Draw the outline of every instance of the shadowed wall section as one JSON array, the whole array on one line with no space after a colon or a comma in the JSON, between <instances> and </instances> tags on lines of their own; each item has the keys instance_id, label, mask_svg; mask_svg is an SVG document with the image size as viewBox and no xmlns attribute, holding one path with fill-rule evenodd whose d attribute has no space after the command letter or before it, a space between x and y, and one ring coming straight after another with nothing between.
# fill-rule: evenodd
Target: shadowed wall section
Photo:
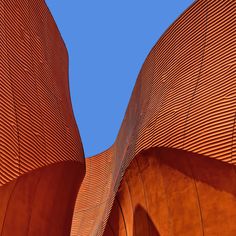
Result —
<instances>
[{"instance_id":1,"label":"shadowed wall section","mask_svg":"<svg viewBox=\"0 0 236 236\"><path fill-rule=\"evenodd\" d=\"M232 223L236 220L236 174L234 166L226 163L203 156L188 152L175 149L161 148L153 148L139 154L133 160L126 171L116 196L109 220L104 235L136 236L175 235L235 235L236 231L236 225Z\"/></svg>"},{"instance_id":2,"label":"shadowed wall section","mask_svg":"<svg viewBox=\"0 0 236 236\"><path fill-rule=\"evenodd\" d=\"M80 183L84 176L84 170L78 162L68 161L50 165L30 172L21 176L17 179L5 185L0 188L0 195L1 199L0 204L0 231L2 236L7 236L14 235L18 236L33 235L37 236L48 235L69 235L71 228L72 214L77 193Z\"/></svg>"},{"instance_id":3,"label":"shadowed wall section","mask_svg":"<svg viewBox=\"0 0 236 236\"><path fill-rule=\"evenodd\" d=\"M83 192L78 194L73 220L71 235L99 236L103 234L109 214L114 202L114 208L107 226L108 234L115 235L120 231L120 235L150 235L154 232L161 235L218 235L235 235L235 229L231 219L235 218L234 212L236 208L233 188L235 180L234 172L235 156L235 127L236 95L235 64L236 20L235 16L236 2L231 0L222 1L198 0L178 18L163 35L153 48L144 63L137 80L122 124L116 140L110 149L102 154L104 159L100 165L101 155L95 156L85 161L95 169L88 170L82 185ZM153 147L177 151L170 151L170 158L162 155L145 155L142 160L136 157ZM97 187L97 182L91 181L103 177L104 170L109 170L101 183ZM141 169L153 162L153 166L148 167L148 172L142 172L137 166L140 161ZM125 179L117 196L117 190L125 173ZM100 186L106 189L106 194L101 197ZM151 220L156 229L152 232L150 228ZM93 202L93 199L104 199L98 204ZM197 166L197 159L202 160L204 164ZM150 195L144 196L144 191L150 191ZM94 189L92 198L89 189ZM151 193L151 185L156 192ZM187 159L193 159L190 165ZM146 178L143 184L141 177ZM128 194L128 186L132 192ZM131 164L126 174L126 168ZM208 170L212 176L207 176ZM222 186L227 189L221 191ZM140 220L145 223L139 225ZM226 165L229 171L225 171ZM88 204L90 208L84 208ZM202 178L207 181L198 180ZM174 167L170 165L179 165Z\"/></svg>"}]
</instances>

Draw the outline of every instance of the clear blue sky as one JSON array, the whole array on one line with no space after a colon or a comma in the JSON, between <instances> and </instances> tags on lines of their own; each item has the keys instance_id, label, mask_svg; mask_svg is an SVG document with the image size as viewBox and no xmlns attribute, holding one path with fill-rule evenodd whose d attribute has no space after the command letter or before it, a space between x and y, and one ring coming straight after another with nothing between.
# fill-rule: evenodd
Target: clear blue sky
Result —
<instances>
[{"instance_id":1,"label":"clear blue sky","mask_svg":"<svg viewBox=\"0 0 236 236\"><path fill-rule=\"evenodd\" d=\"M68 49L70 61L69 66L69 78L73 108L76 119L80 132L86 156L91 156L103 151L113 144L120 128L129 99L138 74L145 59L151 49L160 37L173 21L189 6L193 3L193 0L113 0L45 0L53 15Z\"/></svg>"}]
</instances>

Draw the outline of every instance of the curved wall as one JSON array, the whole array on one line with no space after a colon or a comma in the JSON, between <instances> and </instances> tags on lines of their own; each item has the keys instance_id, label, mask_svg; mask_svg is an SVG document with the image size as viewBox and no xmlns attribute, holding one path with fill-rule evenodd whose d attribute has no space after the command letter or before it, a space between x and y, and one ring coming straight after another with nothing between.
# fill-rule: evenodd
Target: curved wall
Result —
<instances>
[{"instance_id":1,"label":"curved wall","mask_svg":"<svg viewBox=\"0 0 236 236\"><path fill-rule=\"evenodd\" d=\"M224 162L201 155L176 149L164 148L152 148L138 154L130 164L126 171L116 196L106 228L104 236L120 235L121 236L132 236L185 235L235 235L236 227L233 223L236 218L236 188L235 190L236 177L235 166Z\"/></svg>"},{"instance_id":2,"label":"curved wall","mask_svg":"<svg viewBox=\"0 0 236 236\"><path fill-rule=\"evenodd\" d=\"M236 92L235 79L235 59L236 51L235 46L236 34L235 1L228 0L222 1L199 0L183 13L171 26L152 49L140 72L120 130L114 145L103 155L105 160L111 160L100 165L100 154L85 161L96 168L93 172L87 169L87 174L82 184L83 192L79 193L74 214L71 235L102 235L121 180L127 168L134 157L144 151L153 147L159 147L180 150L197 156L219 161L223 165L234 165L235 161L235 96ZM230 204L226 203L222 205L225 221L230 223L230 218L234 216L227 206L235 208L234 195ZM102 198L96 181L92 182L106 169L110 170L99 185L108 190ZM199 226L196 232L192 226L192 234L203 235L203 228L208 236L213 234L208 233L208 227ZM181 231L182 226L178 225L174 235L189 235L187 222L185 231ZM234 235L234 226L222 227L224 235ZM142 200L137 200L136 204L144 214L150 214L142 204ZM212 187L209 182L206 196L202 190L202 197L213 196L211 192ZM191 214L186 207L184 219L191 218ZM209 209L210 214L221 214L221 208L218 213L216 206L216 211ZM113 223L109 221L111 227L107 229L112 236ZM154 218L154 224L157 230L163 232L162 225L160 230ZM218 191L219 200L224 200L224 196ZM128 212L130 219L134 217L134 211ZM179 162L179 157L175 154L173 161ZM93 189L93 194L91 198L89 189ZM179 206L171 205L174 211ZM92 199L103 199L93 203ZM180 183L185 180L179 175ZM228 185L224 177L223 185ZM216 204L214 199L208 204ZM132 235L130 228L127 235ZM88 203L90 208L84 208ZM194 214L199 214L198 208ZM194 176L192 182L198 177ZM153 220L151 215L149 223ZM231 182L236 177L232 176ZM173 194L171 189L168 194ZM89 182L89 188L85 185ZM119 213L119 221L122 221ZM195 221L199 224L199 218ZM196 195L192 198L196 200Z\"/></svg>"},{"instance_id":3,"label":"curved wall","mask_svg":"<svg viewBox=\"0 0 236 236\"><path fill-rule=\"evenodd\" d=\"M0 97L0 234L5 236L14 235L69 235L80 235L85 236L104 235L122 235L236 235L234 223L235 215L235 107L236 82L235 77L236 34L235 1L230 0L220 1L198 0L178 18L155 45L144 63L139 75L118 136L113 146L105 152L86 160L86 171L82 145L71 107L68 83L68 62L66 49L55 24L43 0L0 1Z\"/></svg>"},{"instance_id":4,"label":"curved wall","mask_svg":"<svg viewBox=\"0 0 236 236\"><path fill-rule=\"evenodd\" d=\"M0 131L0 186L22 174L34 169L54 163L67 160L73 160L83 162L83 149L72 111L68 83L68 62L66 49L54 21L49 12L43 0L22 1L12 0L8 0L0 2L0 92L1 96L0 107L0 118L1 122Z\"/></svg>"},{"instance_id":5,"label":"curved wall","mask_svg":"<svg viewBox=\"0 0 236 236\"><path fill-rule=\"evenodd\" d=\"M0 188L0 234L3 236L9 236L13 235L18 236L40 236L44 235L51 236L60 236L69 235L71 228L72 215L77 193L81 182L84 176L84 168L79 162L71 161L66 161L64 162L56 163L45 167L39 168L21 176L5 185Z\"/></svg>"},{"instance_id":6,"label":"curved wall","mask_svg":"<svg viewBox=\"0 0 236 236\"><path fill-rule=\"evenodd\" d=\"M5 0L0 2L0 131L0 235L6 236L47 235L69 235L71 227L72 216L77 193L85 174L85 167L83 149L73 114L70 100L68 80L68 60L67 52L62 39L53 19L43 0Z\"/></svg>"}]
</instances>

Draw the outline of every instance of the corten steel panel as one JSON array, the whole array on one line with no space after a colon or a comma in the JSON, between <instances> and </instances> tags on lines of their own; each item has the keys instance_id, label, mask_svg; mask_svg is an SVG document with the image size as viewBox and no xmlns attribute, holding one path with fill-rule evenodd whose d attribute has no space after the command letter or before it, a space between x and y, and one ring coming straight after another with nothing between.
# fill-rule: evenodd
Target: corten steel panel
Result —
<instances>
[{"instance_id":1,"label":"corten steel panel","mask_svg":"<svg viewBox=\"0 0 236 236\"><path fill-rule=\"evenodd\" d=\"M13 1L8 0L0 2L0 97L0 148L0 235L69 235L104 235L121 235L236 235L236 229L234 223L236 217L235 168L235 72L236 34L235 1L205 0L197 1L179 17L155 45L144 63L139 75L118 136L113 146L105 152L86 160L86 177L82 146L71 108L67 75L67 52L56 26L43 0L33 1Z\"/></svg>"},{"instance_id":2,"label":"corten steel panel","mask_svg":"<svg viewBox=\"0 0 236 236\"><path fill-rule=\"evenodd\" d=\"M139 75L117 138L113 146L107 151L99 155L86 160L87 172L78 195L73 219L71 235L102 235L106 226L106 235L235 235L236 231L234 224L236 207L235 202L235 141L236 81L235 77L236 33L236 2L231 0L221 1L199 0L184 12L168 29L153 48L144 63ZM142 164L154 162L147 172L138 169L136 162L142 159ZM145 155L139 154L153 147L157 148L155 154ZM120 182L125 173L125 178L117 194ZM168 150L163 154L158 148ZM112 204L113 210L107 224Z\"/></svg>"},{"instance_id":3,"label":"corten steel panel","mask_svg":"<svg viewBox=\"0 0 236 236\"><path fill-rule=\"evenodd\" d=\"M31 170L57 162L71 160L83 162L83 150L78 130L74 118L71 106L67 73L68 75L68 61L66 49L56 26L44 2L44 1L35 0L29 1L6 0L0 2L0 97L0 117L1 121L0 132L0 185L4 184Z\"/></svg>"},{"instance_id":4,"label":"corten steel panel","mask_svg":"<svg viewBox=\"0 0 236 236\"><path fill-rule=\"evenodd\" d=\"M68 78L68 57L66 48L54 21L43 0L5 0L0 2L0 235L8 236L17 235L21 236L30 235L70 235L74 205L78 190L85 174L85 166L83 148L73 114L70 100Z\"/></svg>"},{"instance_id":5,"label":"corten steel panel","mask_svg":"<svg viewBox=\"0 0 236 236\"><path fill-rule=\"evenodd\" d=\"M34 170L22 175L16 179L0 187L0 234L4 236L9 236L13 235L20 236L30 235L34 236L51 235L70 235L71 224L76 196L80 183L84 176L84 168L79 162L71 161L67 161L63 162L57 163Z\"/></svg>"},{"instance_id":6,"label":"corten steel panel","mask_svg":"<svg viewBox=\"0 0 236 236\"><path fill-rule=\"evenodd\" d=\"M235 166L224 162L201 155L176 149L159 148L152 148L141 153L135 157L127 169L115 199L111 214L106 227L105 236L114 235L142 236L175 235L235 235L236 231L236 225L233 223L236 219L236 177Z\"/></svg>"}]
</instances>

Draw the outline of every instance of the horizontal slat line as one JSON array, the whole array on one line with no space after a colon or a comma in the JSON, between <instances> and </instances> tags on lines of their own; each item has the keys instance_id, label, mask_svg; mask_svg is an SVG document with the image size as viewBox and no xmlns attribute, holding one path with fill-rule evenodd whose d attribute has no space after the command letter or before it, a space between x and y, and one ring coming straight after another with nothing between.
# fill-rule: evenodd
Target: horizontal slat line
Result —
<instances>
[{"instance_id":1,"label":"horizontal slat line","mask_svg":"<svg viewBox=\"0 0 236 236\"><path fill-rule=\"evenodd\" d=\"M89 168L78 196L74 214L74 222L72 226L71 235L76 236L81 234L85 236L91 235L102 236L116 192L127 167L134 157L143 150L152 147L163 147L176 148L208 156L229 163L236 163L235 140L231 141L234 124L236 91L234 78L235 74L236 50L234 43L236 39L235 28L235 6L233 1L197 1L176 21L170 27L155 45L144 63L137 80L117 138L113 146L105 152L110 161L106 163L102 162L100 154L85 161L95 168ZM101 197L94 190L99 186L96 180L102 181L102 171L107 165L113 170L104 179L109 177L111 181L107 184L108 191L106 200L99 208L92 205ZM205 18L207 11L207 30L204 44ZM83 215L80 210L85 209L89 203L89 208ZM205 59L201 61L203 49ZM188 112L188 122L185 122L187 113ZM199 75L199 67L201 67L201 72ZM186 131L184 140L184 129Z\"/></svg>"},{"instance_id":2,"label":"horizontal slat line","mask_svg":"<svg viewBox=\"0 0 236 236\"><path fill-rule=\"evenodd\" d=\"M3 123L0 132L1 145L0 146L1 158L0 175L3 180L0 181L0 185L14 179L19 175L34 169L60 161L71 160L83 161L83 151L82 146L73 115L69 92L67 73L68 69L68 55L63 41L51 15L45 5L44 1L39 1L33 0L26 3L18 4L14 1L9 1L0 3L0 13L5 16L0 19L0 37L1 41L0 76L1 89L0 114L0 118ZM9 109L15 101L15 112ZM17 169L12 168L15 166L20 166L21 172ZM56 40L55 44L51 42L51 36ZM20 156L16 155L19 148ZM37 8L37 14L34 13ZM19 143L16 143L18 137ZM9 174L9 178L5 177ZM18 128L18 135L16 132Z\"/></svg>"}]
</instances>

